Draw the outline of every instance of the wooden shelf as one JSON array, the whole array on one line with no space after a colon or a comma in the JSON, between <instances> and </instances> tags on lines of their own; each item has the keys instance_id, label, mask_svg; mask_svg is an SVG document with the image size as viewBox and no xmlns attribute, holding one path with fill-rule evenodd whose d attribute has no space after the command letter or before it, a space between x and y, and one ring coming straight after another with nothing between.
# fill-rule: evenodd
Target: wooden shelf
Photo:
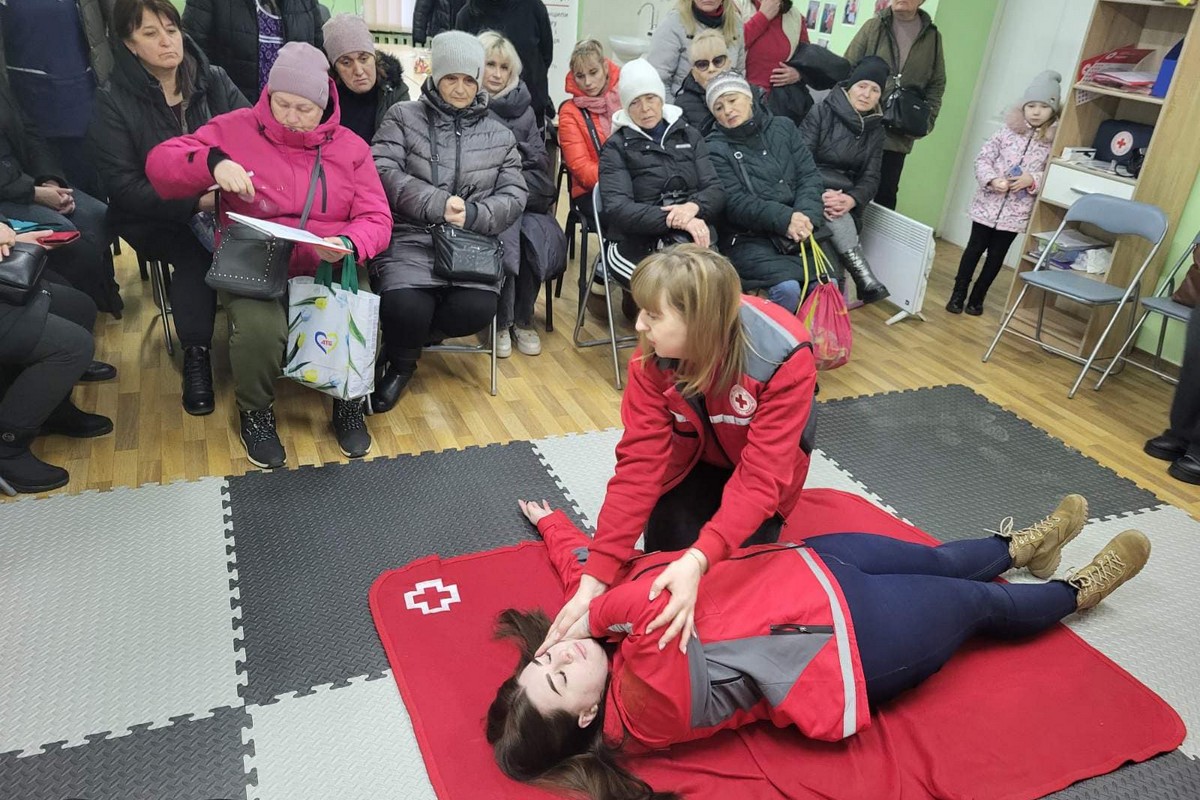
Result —
<instances>
[{"instance_id":1,"label":"wooden shelf","mask_svg":"<svg viewBox=\"0 0 1200 800\"><path fill-rule=\"evenodd\" d=\"M1133 92L1086 82L1080 82L1073 85L1076 90L1085 91L1100 95L1162 106L1166 99L1145 94Z\"/></svg>"}]
</instances>

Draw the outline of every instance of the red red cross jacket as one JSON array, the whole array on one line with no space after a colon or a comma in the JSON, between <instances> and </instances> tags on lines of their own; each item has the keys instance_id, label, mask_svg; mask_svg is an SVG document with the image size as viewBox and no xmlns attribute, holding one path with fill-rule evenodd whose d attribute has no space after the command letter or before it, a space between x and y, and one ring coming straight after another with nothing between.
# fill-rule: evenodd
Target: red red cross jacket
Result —
<instances>
[{"instance_id":1,"label":"red red cross jacket","mask_svg":"<svg viewBox=\"0 0 1200 800\"><path fill-rule=\"evenodd\" d=\"M621 564L630 557L661 494L676 486L700 460L733 469L718 511L702 529L695 546L715 565L756 531L763 522L778 512L786 520L795 506L808 471L809 457L801 441L812 415L816 373L808 332L797 318L778 305L755 297L742 297L741 322L748 343L746 371L729 391L704 397L704 404L692 405L676 389L674 371L668 362L642 361L638 350L630 361L621 414L625 431L616 449L616 472L609 482L585 572L610 585Z\"/></svg>"},{"instance_id":2,"label":"red red cross jacket","mask_svg":"<svg viewBox=\"0 0 1200 800\"><path fill-rule=\"evenodd\" d=\"M680 554L657 552L634 558L622 566L608 591L591 602L588 621L592 635L617 641L605 707L604 734L609 741L653 749L710 736L717 731L767 719L778 727L794 726L810 738L833 741L852 735L871 723L853 623L839 586L819 555L800 545L761 545L742 549L711 568L702 580L695 612L696 634L683 655L674 644L660 651L661 629L645 636L645 627L666 607L669 592L649 602L650 583ZM557 511L538 523L554 564L568 591L576 584L592 541Z\"/></svg>"}]
</instances>

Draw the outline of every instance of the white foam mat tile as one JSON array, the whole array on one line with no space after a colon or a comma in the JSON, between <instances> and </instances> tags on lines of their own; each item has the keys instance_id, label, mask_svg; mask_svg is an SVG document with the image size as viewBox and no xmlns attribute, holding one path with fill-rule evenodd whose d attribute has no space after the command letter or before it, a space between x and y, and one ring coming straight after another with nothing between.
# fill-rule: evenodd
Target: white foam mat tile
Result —
<instances>
[{"instance_id":1,"label":"white foam mat tile","mask_svg":"<svg viewBox=\"0 0 1200 800\"><path fill-rule=\"evenodd\" d=\"M623 433L622 429L614 428L601 431L545 438L533 442L534 448L545 465L561 484L563 489L575 502L581 515L594 530L607 485L615 470L615 448Z\"/></svg>"},{"instance_id":2,"label":"white foam mat tile","mask_svg":"<svg viewBox=\"0 0 1200 800\"><path fill-rule=\"evenodd\" d=\"M864 485L825 454L823 450L817 448L811 454L809 471L803 488L832 488L860 496L895 516L896 512L877 495L867 489Z\"/></svg>"},{"instance_id":3,"label":"white foam mat tile","mask_svg":"<svg viewBox=\"0 0 1200 800\"><path fill-rule=\"evenodd\" d=\"M1151 558L1142 572L1095 608L1064 620L1073 630L1160 695L1183 719L1189 732L1180 749L1191 758L1200 757L1200 633L1200 590L1196 584L1200 571L1200 524L1178 508L1163 505L1155 509L1089 523L1064 551L1062 564L1055 577L1065 577L1069 569L1083 566L1117 533L1131 528L1143 531L1152 542ZM1037 580L1021 569L1003 577L1016 583Z\"/></svg>"},{"instance_id":4,"label":"white foam mat tile","mask_svg":"<svg viewBox=\"0 0 1200 800\"><path fill-rule=\"evenodd\" d=\"M360 798L376 800L435 800L436 796L429 781L408 715L390 670L377 679L351 678L347 687L317 686L314 694L282 696L275 704L247 706L252 718L252 728L243 735L253 741L254 756L247 756L247 767L256 771L258 786L247 786L247 800L330 800L334 798Z\"/></svg>"},{"instance_id":5,"label":"white foam mat tile","mask_svg":"<svg viewBox=\"0 0 1200 800\"><path fill-rule=\"evenodd\" d=\"M240 705L239 650L226 546L222 479L18 502L0 508L0 672L5 683L0 695L0 752L38 753L42 745L59 741L80 746L90 734L124 735L135 725L165 726L176 716L207 717L213 708Z\"/></svg>"}]
</instances>

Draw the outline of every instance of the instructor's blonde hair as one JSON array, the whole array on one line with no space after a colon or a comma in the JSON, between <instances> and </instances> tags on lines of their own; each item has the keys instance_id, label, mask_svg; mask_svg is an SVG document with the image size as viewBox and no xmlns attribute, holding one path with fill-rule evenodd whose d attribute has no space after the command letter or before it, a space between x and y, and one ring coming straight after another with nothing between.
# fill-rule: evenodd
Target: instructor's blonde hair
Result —
<instances>
[{"instance_id":1,"label":"instructor's blonde hair","mask_svg":"<svg viewBox=\"0 0 1200 800\"><path fill-rule=\"evenodd\" d=\"M639 308L651 313L660 313L664 305L669 306L681 316L687 327L685 353L674 373L684 396L725 392L736 383L744 371L746 343L739 315L742 295L740 279L730 260L710 249L693 244L682 244L666 248L647 257L635 269L631 283L633 297ZM658 357L643 333L640 343L643 361Z\"/></svg>"}]
</instances>

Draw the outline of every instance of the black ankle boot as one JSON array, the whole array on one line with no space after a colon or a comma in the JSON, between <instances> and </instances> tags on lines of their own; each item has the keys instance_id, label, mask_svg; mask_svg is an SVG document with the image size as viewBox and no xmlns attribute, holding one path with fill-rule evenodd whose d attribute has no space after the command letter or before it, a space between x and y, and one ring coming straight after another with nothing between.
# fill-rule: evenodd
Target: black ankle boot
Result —
<instances>
[{"instance_id":1,"label":"black ankle boot","mask_svg":"<svg viewBox=\"0 0 1200 800\"><path fill-rule=\"evenodd\" d=\"M202 346L190 346L185 348L182 378L182 403L186 412L195 416L209 415L213 412L215 405L210 355L210 348Z\"/></svg>"},{"instance_id":2,"label":"black ankle boot","mask_svg":"<svg viewBox=\"0 0 1200 800\"><path fill-rule=\"evenodd\" d=\"M969 281L959 280L956 279L952 293L945 307L946 311L953 314L959 314L963 312L964 304L966 300Z\"/></svg>"},{"instance_id":3,"label":"black ankle boot","mask_svg":"<svg viewBox=\"0 0 1200 800\"><path fill-rule=\"evenodd\" d=\"M240 435L246 450L248 461L261 468L272 469L284 466L286 462L286 452L278 436L275 417L271 407L262 410L240 412Z\"/></svg>"},{"instance_id":4,"label":"black ankle boot","mask_svg":"<svg viewBox=\"0 0 1200 800\"><path fill-rule=\"evenodd\" d=\"M852 249L838 254L846 273L850 276L856 287L857 298L864 304L869 304L887 298L890 294L889 290L874 274L860 246L856 246Z\"/></svg>"},{"instance_id":5,"label":"black ankle boot","mask_svg":"<svg viewBox=\"0 0 1200 800\"><path fill-rule=\"evenodd\" d=\"M69 396L52 411L39 430L42 435L59 434L74 438L90 438L102 436L112 432L113 428L112 420L105 416L88 413L76 407Z\"/></svg>"},{"instance_id":6,"label":"black ankle boot","mask_svg":"<svg viewBox=\"0 0 1200 800\"><path fill-rule=\"evenodd\" d=\"M80 382L97 382L110 380L116 378L117 374L117 370L115 366L99 361L92 361L84 372L80 378Z\"/></svg>"},{"instance_id":7,"label":"black ankle boot","mask_svg":"<svg viewBox=\"0 0 1200 800\"><path fill-rule=\"evenodd\" d=\"M69 482L69 474L65 469L43 462L30 452L29 447L37 432L37 430L13 428L0 423L0 477L15 491L21 493L35 493L48 491L62 487Z\"/></svg>"},{"instance_id":8,"label":"black ankle boot","mask_svg":"<svg viewBox=\"0 0 1200 800\"><path fill-rule=\"evenodd\" d=\"M981 291L977 281L971 292L965 308L965 313L974 316L981 316L983 312L983 306L986 295L986 289Z\"/></svg>"},{"instance_id":9,"label":"black ankle boot","mask_svg":"<svg viewBox=\"0 0 1200 800\"><path fill-rule=\"evenodd\" d=\"M403 371L399 371L390 366L386 368L381 378L377 379L375 391L369 397L369 409L372 414L386 413L396 405L415 373L416 366L414 363L411 368Z\"/></svg>"},{"instance_id":10,"label":"black ankle boot","mask_svg":"<svg viewBox=\"0 0 1200 800\"><path fill-rule=\"evenodd\" d=\"M372 446L372 440L364 419L364 398L343 401L335 398L333 402L332 418L331 423L341 451L348 458L359 458L368 454Z\"/></svg>"}]
</instances>

